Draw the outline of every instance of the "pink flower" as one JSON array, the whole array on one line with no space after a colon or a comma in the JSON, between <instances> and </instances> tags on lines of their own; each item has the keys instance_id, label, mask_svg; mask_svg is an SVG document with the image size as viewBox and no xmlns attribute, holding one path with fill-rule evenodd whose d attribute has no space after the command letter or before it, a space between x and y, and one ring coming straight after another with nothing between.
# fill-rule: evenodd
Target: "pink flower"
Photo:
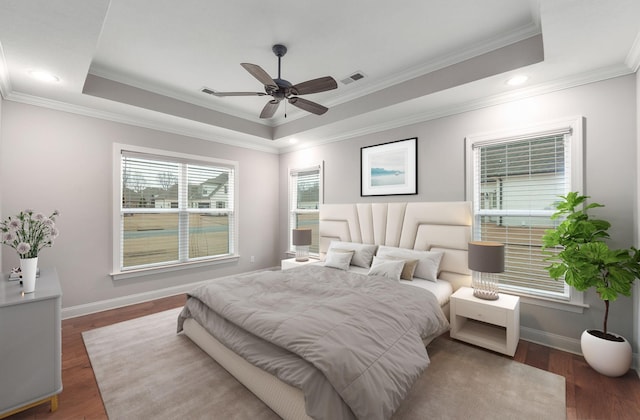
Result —
<instances>
[{"instance_id":1,"label":"pink flower","mask_svg":"<svg viewBox=\"0 0 640 420\"><path fill-rule=\"evenodd\" d=\"M20 242L16 248L16 251L21 255L26 254L30 251L31 247L28 243L22 242L21 243Z\"/></svg>"},{"instance_id":2,"label":"pink flower","mask_svg":"<svg viewBox=\"0 0 640 420\"><path fill-rule=\"evenodd\" d=\"M30 258L37 257L41 249L53 246L53 239L59 235L59 231L55 226L54 217L60 213L56 210L52 215L48 217L42 213L35 213L30 209L21 212L14 217L9 217L0 223L1 243L9 246L15 249L21 258Z\"/></svg>"}]
</instances>

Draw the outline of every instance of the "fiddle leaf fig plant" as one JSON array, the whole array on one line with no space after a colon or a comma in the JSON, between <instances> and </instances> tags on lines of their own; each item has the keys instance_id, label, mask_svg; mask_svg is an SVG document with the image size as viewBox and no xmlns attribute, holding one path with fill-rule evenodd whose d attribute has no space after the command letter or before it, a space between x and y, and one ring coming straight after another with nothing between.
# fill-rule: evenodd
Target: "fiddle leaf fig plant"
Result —
<instances>
[{"instance_id":1,"label":"fiddle leaf fig plant","mask_svg":"<svg viewBox=\"0 0 640 420\"><path fill-rule=\"evenodd\" d=\"M566 283L579 291L583 291L594 288L605 304L605 311L602 338L617 341L617 337L607 333L607 325L609 310L609 303L615 301L619 295L630 296L634 280L640 276L640 252L633 247L626 249L611 249L605 241L609 236L608 230L612 225L607 221L591 217L587 212L591 209L605 206L598 203L583 205L589 197L571 191L556 204L557 212L552 215L552 220L564 218L555 229L545 231L542 250L549 256L545 259L552 264L546 268L553 279L563 278Z\"/></svg>"}]
</instances>

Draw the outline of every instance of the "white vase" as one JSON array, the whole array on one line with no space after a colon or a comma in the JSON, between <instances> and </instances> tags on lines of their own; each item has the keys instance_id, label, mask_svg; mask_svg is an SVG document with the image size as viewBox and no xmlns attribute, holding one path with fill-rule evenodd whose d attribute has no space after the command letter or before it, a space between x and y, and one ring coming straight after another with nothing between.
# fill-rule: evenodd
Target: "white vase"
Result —
<instances>
[{"instance_id":1,"label":"white vase","mask_svg":"<svg viewBox=\"0 0 640 420\"><path fill-rule=\"evenodd\" d=\"M597 337L590 333L588 329L582 333L581 340L581 349L584 357L587 362L593 369L602 374L607 376L614 377L622 376L630 369L632 360L632 349L630 343L623 337L614 333L608 333L622 339L624 341L612 341Z\"/></svg>"},{"instance_id":2,"label":"white vase","mask_svg":"<svg viewBox=\"0 0 640 420\"><path fill-rule=\"evenodd\" d=\"M31 293L35 291L36 276L37 272L38 256L33 258L28 258L20 259L20 264L22 281L23 289L24 293Z\"/></svg>"}]
</instances>

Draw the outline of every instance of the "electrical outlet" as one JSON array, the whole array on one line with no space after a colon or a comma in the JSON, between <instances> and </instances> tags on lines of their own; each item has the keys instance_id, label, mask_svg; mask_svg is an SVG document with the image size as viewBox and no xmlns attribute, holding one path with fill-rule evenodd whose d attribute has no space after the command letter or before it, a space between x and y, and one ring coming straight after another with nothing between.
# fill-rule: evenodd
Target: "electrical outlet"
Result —
<instances>
[{"instance_id":1,"label":"electrical outlet","mask_svg":"<svg viewBox=\"0 0 640 420\"><path fill-rule=\"evenodd\" d=\"M253 263L255 263L255 257L253 256L250 257L250 262Z\"/></svg>"}]
</instances>

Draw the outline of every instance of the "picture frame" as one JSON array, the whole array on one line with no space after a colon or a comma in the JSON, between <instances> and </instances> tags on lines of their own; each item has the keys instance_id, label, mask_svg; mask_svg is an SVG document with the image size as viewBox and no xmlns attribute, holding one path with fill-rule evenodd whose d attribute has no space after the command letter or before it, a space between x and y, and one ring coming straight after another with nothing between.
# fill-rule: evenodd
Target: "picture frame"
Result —
<instances>
[{"instance_id":1,"label":"picture frame","mask_svg":"<svg viewBox=\"0 0 640 420\"><path fill-rule=\"evenodd\" d=\"M417 193L417 137L399 140L361 148L361 196L413 195Z\"/></svg>"}]
</instances>

